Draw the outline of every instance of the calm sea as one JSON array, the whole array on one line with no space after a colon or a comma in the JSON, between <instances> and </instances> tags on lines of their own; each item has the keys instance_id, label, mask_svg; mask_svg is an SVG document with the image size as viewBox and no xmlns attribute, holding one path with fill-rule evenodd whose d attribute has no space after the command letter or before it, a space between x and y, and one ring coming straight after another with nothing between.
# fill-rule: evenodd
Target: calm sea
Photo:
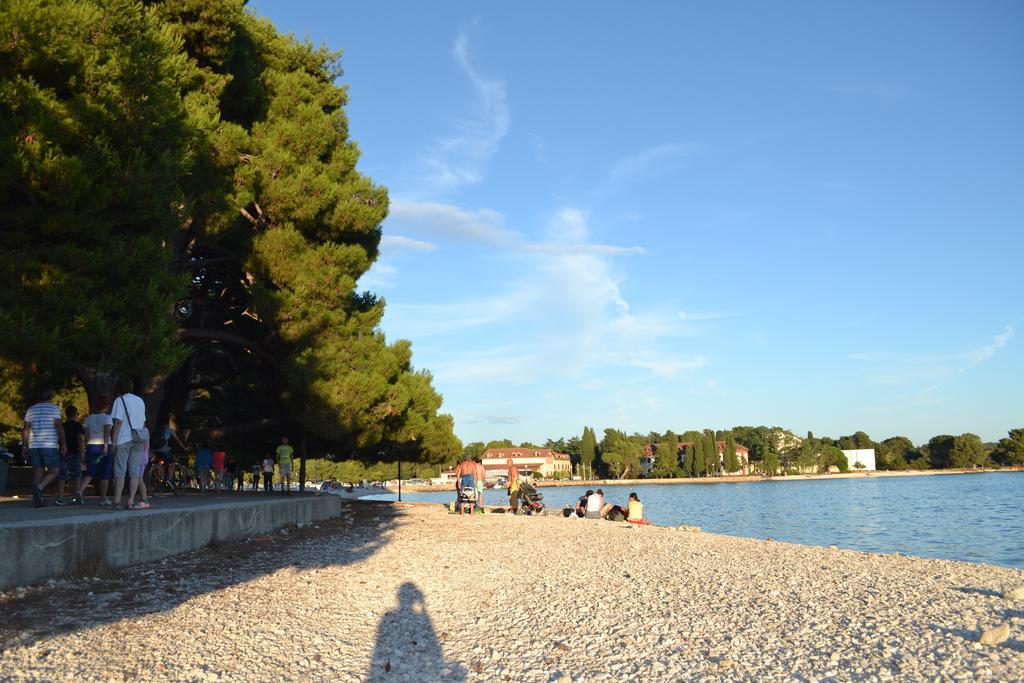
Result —
<instances>
[{"instance_id":1,"label":"calm sea","mask_svg":"<svg viewBox=\"0 0 1024 683\"><path fill-rule=\"evenodd\" d=\"M1024 472L1016 472L797 481L773 481L724 484L643 485L633 487L605 486L606 501L625 505L628 492L637 491L650 521L660 525L696 525L709 532L822 546L836 546L874 552L894 552L916 556L982 562L1024 569ZM572 504L586 491L581 487L541 488L546 506L553 509ZM448 502L454 493L403 493L403 500ZM491 506L508 502L503 490L487 491L484 502ZM394 500L394 494L370 497Z\"/></svg>"}]
</instances>

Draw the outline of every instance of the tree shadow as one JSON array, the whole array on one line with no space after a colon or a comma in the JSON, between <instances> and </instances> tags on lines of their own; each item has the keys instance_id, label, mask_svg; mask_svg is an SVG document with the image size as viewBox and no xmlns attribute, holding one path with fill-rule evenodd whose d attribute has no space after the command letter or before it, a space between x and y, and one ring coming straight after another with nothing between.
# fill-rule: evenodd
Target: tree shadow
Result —
<instances>
[{"instance_id":1,"label":"tree shadow","mask_svg":"<svg viewBox=\"0 0 1024 683\"><path fill-rule=\"evenodd\" d=\"M387 681L393 676L426 680L464 681L468 672L459 664L446 662L425 603L424 595L413 582L405 582L398 591L398 606L385 614L379 623L369 672L366 681Z\"/></svg>"},{"instance_id":2,"label":"tree shadow","mask_svg":"<svg viewBox=\"0 0 1024 683\"><path fill-rule=\"evenodd\" d=\"M168 612L196 597L250 581L286 569L305 571L355 564L373 555L389 542L391 532L401 525L402 510L390 504L364 501L343 501L340 517L291 528L241 541L211 544L201 549L157 561L115 570L98 566L62 581L0 593L0 653L17 646L26 647L49 638L153 613Z\"/></svg>"}]
</instances>

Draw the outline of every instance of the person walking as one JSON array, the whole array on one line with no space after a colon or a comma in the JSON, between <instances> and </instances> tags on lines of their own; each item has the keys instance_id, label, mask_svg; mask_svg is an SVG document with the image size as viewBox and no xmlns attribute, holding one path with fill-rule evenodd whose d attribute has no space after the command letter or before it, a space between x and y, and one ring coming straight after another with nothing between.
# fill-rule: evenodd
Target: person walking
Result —
<instances>
[{"instance_id":1,"label":"person walking","mask_svg":"<svg viewBox=\"0 0 1024 683\"><path fill-rule=\"evenodd\" d=\"M66 439L61 421L61 410L52 400L52 390L47 389L39 393L37 402L28 408L25 414L22 435L23 448L26 453L33 468L33 477L32 496L36 507L45 507L43 491L59 474L61 457L66 451Z\"/></svg>"},{"instance_id":2,"label":"person walking","mask_svg":"<svg viewBox=\"0 0 1024 683\"><path fill-rule=\"evenodd\" d=\"M213 464L212 453L206 444L200 444L195 456L195 469L198 479L198 484L201 491L204 492L211 488L210 473Z\"/></svg>"},{"instance_id":3,"label":"person walking","mask_svg":"<svg viewBox=\"0 0 1024 683\"><path fill-rule=\"evenodd\" d=\"M226 490L225 470L226 462L226 452L221 444L216 444L213 449L212 458L214 485L215 490Z\"/></svg>"},{"instance_id":4,"label":"person walking","mask_svg":"<svg viewBox=\"0 0 1024 683\"><path fill-rule=\"evenodd\" d=\"M112 462L111 443L112 417L106 412L109 408L109 400L105 395L96 396L92 411L85 419L85 441L86 474L82 479L73 502L79 505L84 505L84 492L92 480L96 480L101 506L111 506L111 499L107 497L109 481L112 473Z\"/></svg>"},{"instance_id":5,"label":"person walking","mask_svg":"<svg viewBox=\"0 0 1024 683\"><path fill-rule=\"evenodd\" d=\"M280 477L284 480L282 483L282 495L290 495L290 478L292 470L294 448L288 444L288 437L282 437L281 444L277 447L276 452Z\"/></svg>"},{"instance_id":6,"label":"person walking","mask_svg":"<svg viewBox=\"0 0 1024 683\"><path fill-rule=\"evenodd\" d=\"M111 438L114 448L113 472L114 476L114 508L120 506L126 475L129 483L126 509L146 509L150 507L142 476L145 470L149 439L149 434L146 425L145 405L141 397L134 394L134 384L130 379L122 377L117 384L117 397L114 402L111 415L113 423ZM137 492L142 498L138 504L133 503Z\"/></svg>"},{"instance_id":7,"label":"person walking","mask_svg":"<svg viewBox=\"0 0 1024 683\"><path fill-rule=\"evenodd\" d=\"M510 512L514 513L518 513L520 493L519 476L519 471L512 458L508 458L507 463L507 491L509 498Z\"/></svg>"},{"instance_id":8,"label":"person walking","mask_svg":"<svg viewBox=\"0 0 1024 683\"><path fill-rule=\"evenodd\" d=\"M484 510L484 498L486 471L481 458L477 457L474 462L476 471L476 477L475 481L476 491L476 511L482 514Z\"/></svg>"},{"instance_id":9,"label":"person walking","mask_svg":"<svg viewBox=\"0 0 1024 683\"><path fill-rule=\"evenodd\" d=\"M183 453L186 449L185 445L170 426L168 422L164 422L162 426L155 430L151 443L151 449L156 458L155 466L160 468L160 480L168 485L174 495L180 495L173 482L173 473L175 461L175 455L173 446L175 442Z\"/></svg>"},{"instance_id":10,"label":"person walking","mask_svg":"<svg viewBox=\"0 0 1024 683\"><path fill-rule=\"evenodd\" d=\"M257 461L253 464L251 468L252 480L252 491L257 493L262 473L262 467L261 463Z\"/></svg>"},{"instance_id":11,"label":"person walking","mask_svg":"<svg viewBox=\"0 0 1024 683\"><path fill-rule=\"evenodd\" d=\"M267 453L262 463L264 490L267 493L272 492L273 486L273 481L275 462L272 454Z\"/></svg>"},{"instance_id":12,"label":"person walking","mask_svg":"<svg viewBox=\"0 0 1024 683\"><path fill-rule=\"evenodd\" d=\"M238 464L234 455L225 455L223 479L224 477L224 487L226 492L234 492L235 488L235 483L237 479Z\"/></svg>"},{"instance_id":13,"label":"person walking","mask_svg":"<svg viewBox=\"0 0 1024 683\"><path fill-rule=\"evenodd\" d=\"M62 426L65 435L66 451L62 456L59 476L57 484L57 496L53 504L60 506L67 505L63 495L67 483L72 482L73 490L77 493L82 476L82 458L84 453L85 439L85 430L83 426L78 420L78 410L73 404L65 409L67 419Z\"/></svg>"}]
</instances>

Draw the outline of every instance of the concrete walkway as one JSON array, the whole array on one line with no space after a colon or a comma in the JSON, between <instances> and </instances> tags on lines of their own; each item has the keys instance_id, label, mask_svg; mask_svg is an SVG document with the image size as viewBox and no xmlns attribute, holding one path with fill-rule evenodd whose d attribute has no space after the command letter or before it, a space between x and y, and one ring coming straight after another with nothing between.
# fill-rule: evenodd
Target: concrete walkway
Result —
<instances>
[{"instance_id":1,"label":"concrete walkway","mask_svg":"<svg viewBox=\"0 0 1024 683\"><path fill-rule=\"evenodd\" d=\"M337 517L342 509L339 497L294 493L287 495L245 492L219 495L191 494L153 499L150 510L128 510L99 507L97 498L87 499L84 507L75 506L35 508L31 500L3 498L0 503L0 589L42 582L66 574L98 571L105 567L117 568L160 559L199 548L213 542L232 541L267 533L286 526Z\"/></svg>"}]
</instances>

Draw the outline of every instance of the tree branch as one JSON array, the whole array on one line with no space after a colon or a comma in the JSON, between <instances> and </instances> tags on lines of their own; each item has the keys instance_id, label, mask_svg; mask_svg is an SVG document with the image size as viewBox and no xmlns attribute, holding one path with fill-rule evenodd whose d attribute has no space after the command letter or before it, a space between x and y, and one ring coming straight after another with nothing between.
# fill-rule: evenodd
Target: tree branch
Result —
<instances>
[{"instance_id":1,"label":"tree branch","mask_svg":"<svg viewBox=\"0 0 1024 683\"><path fill-rule=\"evenodd\" d=\"M189 430L186 434L186 438L191 441L210 439L220 439L231 436L236 436L256 432L282 424L284 420L280 417L262 419L252 422L233 425L204 428L205 429Z\"/></svg>"},{"instance_id":2,"label":"tree branch","mask_svg":"<svg viewBox=\"0 0 1024 683\"><path fill-rule=\"evenodd\" d=\"M250 350L274 365L278 365L278 360L272 355L257 344L248 339L239 335L221 331L199 328L185 328L177 330L178 339L202 339L216 341L223 341L239 345Z\"/></svg>"}]
</instances>

